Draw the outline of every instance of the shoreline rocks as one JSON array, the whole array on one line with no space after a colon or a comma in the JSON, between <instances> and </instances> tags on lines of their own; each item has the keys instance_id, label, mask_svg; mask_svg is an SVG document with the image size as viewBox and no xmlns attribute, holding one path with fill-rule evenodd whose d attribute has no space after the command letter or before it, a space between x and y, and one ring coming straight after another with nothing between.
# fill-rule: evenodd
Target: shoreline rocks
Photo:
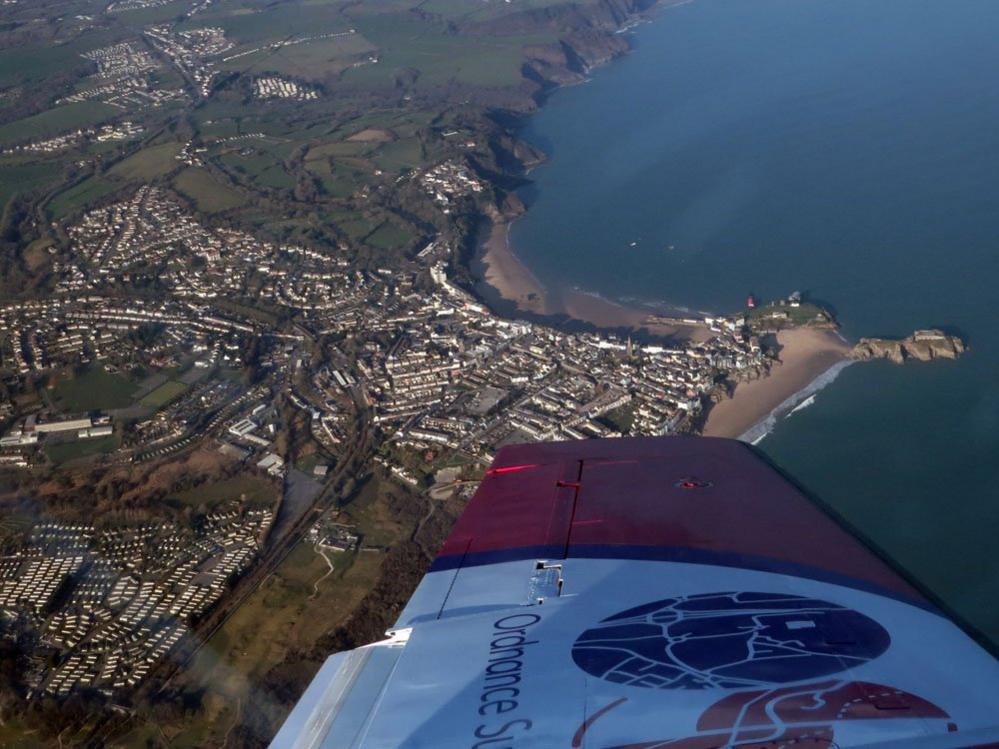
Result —
<instances>
[{"instance_id":1,"label":"shoreline rocks","mask_svg":"<svg viewBox=\"0 0 999 749\"><path fill-rule=\"evenodd\" d=\"M938 329L916 330L912 335L902 339L868 338L861 338L849 354L850 358L857 360L887 359L896 364L902 364L911 359L922 361L931 361L937 359L956 359L966 351L964 343L958 336L949 335Z\"/></svg>"}]
</instances>

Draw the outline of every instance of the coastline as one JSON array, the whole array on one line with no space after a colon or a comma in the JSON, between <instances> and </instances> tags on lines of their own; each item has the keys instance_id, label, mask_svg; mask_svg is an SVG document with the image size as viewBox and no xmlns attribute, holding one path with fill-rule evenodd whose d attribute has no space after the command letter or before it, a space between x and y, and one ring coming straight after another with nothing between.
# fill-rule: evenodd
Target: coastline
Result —
<instances>
[{"instance_id":1,"label":"coastline","mask_svg":"<svg viewBox=\"0 0 999 749\"><path fill-rule=\"evenodd\" d=\"M706 324L670 324L649 319L656 315L655 310L625 305L605 298L597 294L570 288L561 289L546 287L516 254L509 241L510 222L491 221L485 239L481 243L478 254L484 270L480 277L501 299L512 304L520 311L543 316L562 316L607 329L629 329L637 332L643 330L652 336L698 342L710 338L712 333Z\"/></svg>"},{"instance_id":2,"label":"coastline","mask_svg":"<svg viewBox=\"0 0 999 749\"><path fill-rule=\"evenodd\" d=\"M652 308L620 303L577 288L561 288L546 286L517 255L510 242L509 233L513 219L492 217L476 247L479 281L490 289L491 295L513 307L513 314L519 311L534 317L552 318L551 323L575 321L589 324L605 330L632 331L679 342L697 343L711 338L713 333L707 324L680 324ZM757 380L738 383L731 397L709 405L707 415L699 434L740 439L755 443L767 435L779 419L833 380L841 370L853 362L848 356L852 346L834 329L797 328L778 333L779 357L767 375ZM639 11L615 33L623 33L649 17ZM693 0L661 0L651 5L660 9L688 3Z\"/></svg>"},{"instance_id":3,"label":"coastline","mask_svg":"<svg viewBox=\"0 0 999 749\"><path fill-rule=\"evenodd\" d=\"M756 442L766 436L780 417L833 380L843 368L853 362L848 357L851 347L835 329L797 328L778 332L779 359L765 377L737 384L732 396L710 406L701 434ZM713 335L707 325L687 326L649 324L650 310L627 306L577 289L552 289L545 286L516 255L509 241L509 222L493 222L480 248L480 258L484 268L482 279L502 299L513 304L517 310L541 316L557 316L587 323L606 329L644 331L651 335L697 343Z\"/></svg>"},{"instance_id":4,"label":"coastline","mask_svg":"<svg viewBox=\"0 0 999 749\"><path fill-rule=\"evenodd\" d=\"M774 366L766 377L738 384L731 398L723 400L710 408L702 433L706 436L730 437L755 442L763 438L779 417L789 412L796 405L833 380L843 368L852 362L848 357L851 346L834 330L809 328L800 328L778 332L777 338L781 348L779 355L780 364Z\"/></svg>"},{"instance_id":5,"label":"coastline","mask_svg":"<svg viewBox=\"0 0 999 749\"><path fill-rule=\"evenodd\" d=\"M515 253L509 241L510 226L515 218L501 218L501 212L479 217L490 224L484 237L478 240L474 261L480 265L479 272L472 272L499 300L513 306L514 310L534 316L568 319L606 329L641 332L655 337L694 342L709 340L713 333L706 324L685 324L668 320L673 315L651 307L627 305L578 289L546 287ZM614 35L626 34L641 24L653 20L655 13L694 2L692 0L638 0L627 6L625 19L615 21ZM586 63L587 71L611 62L617 57L633 50L630 41L625 49ZM550 89L566 87L575 83L564 81L549 81ZM576 84L585 83L590 79L585 75ZM488 293L482 301L489 304ZM536 163L525 170L533 169Z\"/></svg>"}]
</instances>

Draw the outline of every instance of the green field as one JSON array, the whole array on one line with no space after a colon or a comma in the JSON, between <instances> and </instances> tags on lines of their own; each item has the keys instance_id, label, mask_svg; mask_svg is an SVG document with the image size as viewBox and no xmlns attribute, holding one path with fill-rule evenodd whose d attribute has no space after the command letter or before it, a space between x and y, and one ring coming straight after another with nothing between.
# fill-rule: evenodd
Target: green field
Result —
<instances>
[{"instance_id":1,"label":"green field","mask_svg":"<svg viewBox=\"0 0 999 749\"><path fill-rule=\"evenodd\" d=\"M227 170L241 175L259 185L266 187L282 189L292 189L295 185L295 178L286 171L281 160L270 153L264 152L258 152L244 156L233 151L220 156L219 160Z\"/></svg>"},{"instance_id":2,"label":"green field","mask_svg":"<svg viewBox=\"0 0 999 749\"><path fill-rule=\"evenodd\" d=\"M370 170L360 169L343 161L331 162L323 160L307 162L307 168L319 181L324 191L333 198L346 198L352 196L365 185L373 182L373 175Z\"/></svg>"},{"instance_id":3,"label":"green field","mask_svg":"<svg viewBox=\"0 0 999 749\"><path fill-rule=\"evenodd\" d=\"M305 158L306 162L319 161L325 160L332 157L345 156L358 156L363 155L376 148L377 144L366 142L355 142L343 141L345 142L326 143L312 147L307 153Z\"/></svg>"},{"instance_id":4,"label":"green field","mask_svg":"<svg viewBox=\"0 0 999 749\"><path fill-rule=\"evenodd\" d=\"M167 173L178 167L180 163L176 158L182 147L181 143L171 142L143 148L136 153L121 161L108 170L108 175L128 181L148 181Z\"/></svg>"},{"instance_id":5,"label":"green field","mask_svg":"<svg viewBox=\"0 0 999 749\"><path fill-rule=\"evenodd\" d=\"M424 161L424 155L422 145L416 137L411 137L384 144L369 156L378 167L385 171L397 173L405 170L419 167Z\"/></svg>"},{"instance_id":6,"label":"green field","mask_svg":"<svg viewBox=\"0 0 999 749\"><path fill-rule=\"evenodd\" d=\"M747 319L750 326L754 328L781 328L832 324L832 317L825 309L820 306L807 302L801 302L798 306L782 303L775 303L756 307L748 312Z\"/></svg>"},{"instance_id":7,"label":"green field","mask_svg":"<svg viewBox=\"0 0 999 749\"><path fill-rule=\"evenodd\" d=\"M139 401L144 405L159 408L174 400L186 391L188 386L180 382L174 381L167 381L150 392Z\"/></svg>"},{"instance_id":8,"label":"green field","mask_svg":"<svg viewBox=\"0 0 999 749\"><path fill-rule=\"evenodd\" d=\"M209 124L200 124L198 127L199 133L203 139L220 138L227 138L239 135L241 131L237 122L231 119L227 119L222 121L213 121Z\"/></svg>"},{"instance_id":9,"label":"green field","mask_svg":"<svg viewBox=\"0 0 999 749\"><path fill-rule=\"evenodd\" d=\"M126 187L133 182L145 183L168 173L182 165L175 158L182 146L174 141L145 147L114 165L103 175L95 175L56 195L46 207L53 218L62 218L88 207L110 194Z\"/></svg>"},{"instance_id":10,"label":"green field","mask_svg":"<svg viewBox=\"0 0 999 749\"><path fill-rule=\"evenodd\" d=\"M419 167L427 159L421 141L415 137L396 139L390 137L379 140L347 140L316 145L309 150L305 158L305 166L322 184L325 191L333 197L348 197L367 184L372 184L380 181L375 172L379 170L393 176Z\"/></svg>"},{"instance_id":11,"label":"green field","mask_svg":"<svg viewBox=\"0 0 999 749\"><path fill-rule=\"evenodd\" d=\"M354 242L360 241L375 229L376 225L372 223L358 214L345 214L343 220L337 223L338 228L346 234Z\"/></svg>"},{"instance_id":12,"label":"green field","mask_svg":"<svg viewBox=\"0 0 999 749\"><path fill-rule=\"evenodd\" d=\"M55 218L63 218L85 208L121 188L121 184L110 181L100 177L95 176L87 179L55 196L49 203L47 207L50 214Z\"/></svg>"},{"instance_id":13,"label":"green field","mask_svg":"<svg viewBox=\"0 0 999 749\"><path fill-rule=\"evenodd\" d=\"M36 115L11 122L0 126L0 143L14 143L19 141L34 140L55 136L81 128L93 126L108 120L121 111L100 102L80 102L52 108Z\"/></svg>"},{"instance_id":14,"label":"green field","mask_svg":"<svg viewBox=\"0 0 999 749\"><path fill-rule=\"evenodd\" d=\"M113 14L127 24L140 28L152 24L161 23L172 20L190 9L191 5L189 0L175 0L177 1L158 6L124 11Z\"/></svg>"},{"instance_id":15,"label":"green field","mask_svg":"<svg viewBox=\"0 0 999 749\"><path fill-rule=\"evenodd\" d=\"M199 210L209 213L221 212L242 206L246 201L245 197L227 186L221 184L205 170L192 167L184 170L174 179L174 185L177 190L195 202Z\"/></svg>"},{"instance_id":16,"label":"green field","mask_svg":"<svg viewBox=\"0 0 999 749\"><path fill-rule=\"evenodd\" d=\"M60 465L70 461L100 454L107 454L117 449L121 443L121 435L115 434L110 436L85 439L77 439L72 441L55 443L45 447L45 453L52 462Z\"/></svg>"},{"instance_id":17,"label":"green field","mask_svg":"<svg viewBox=\"0 0 999 749\"><path fill-rule=\"evenodd\" d=\"M365 130L372 129L379 129L391 131L396 136L404 137L415 134L416 130L427 125L437 117L437 113L393 109L373 109L350 120L332 133L340 138L350 138Z\"/></svg>"},{"instance_id":18,"label":"green field","mask_svg":"<svg viewBox=\"0 0 999 749\"><path fill-rule=\"evenodd\" d=\"M61 174L61 168L56 164L33 164L5 163L0 160L0 206L4 205L12 196L46 188L56 184Z\"/></svg>"},{"instance_id":19,"label":"green field","mask_svg":"<svg viewBox=\"0 0 999 749\"><path fill-rule=\"evenodd\" d=\"M411 241L412 237L410 233L396 224L390 221L386 221L365 238L365 243L379 249L390 250L400 249L406 245Z\"/></svg>"},{"instance_id":20,"label":"green field","mask_svg":"<svg viewBox=\"0 0 999 749\"><path fill-rule=\"evenodd\" d=\"M246 502L258 506L273 506L278 491L273 484L261 478L250 476L240 476L222 481L208 483L173 495L166 500L195 508L202 504L210 509L224 502L245 498Z\"/></svg>"},{"instance_id":21,"label":"green field","mask_svg":"<svg viewBox=\"0 0 999 749\"><path fill-rule=\"evenodd\" d=\"M356 16L357 27L378 49L379 62L345 70L343 83L363 87L371 86L382 87L393 85L396 72L407 67L421 71L415 87L435 86L452 81L484 86L510 87L519 85L522 79L523 47L527 44L552 41L552 37L541 35L492 37L449 34L443 26L414 21L408 14L382 14L373 16Z\"/></svg>"},{"instance_id":22,"label":"green field","mask_svg":"<svg viewBox=\"0 0 999 749\"><path fill-rule=\"evenodd\" d=\"M384 500L384 490L379 480L371 479L366 482L346 506L347 522L355 524L363 537L364 544L369 546L386 547L391 545L408 532L406 522L395 513L391 511Z\"/></svg>"},{"instance_id":23,"label":"green field","mask_svg":"<svg viewBox=\"0 0 999 749\"><path fill-rule=\"evenodd\" d=\"M272 49L265 49L221 64L220 68L228 70L269 72L291 77L312 80L322 80L346 67L356 58L374 53L375 47L359 33L348 36L318 40Z\"/></svg>"},{"instance_id":24,"label":"green field","mask_svg":"<svg viewBox=\"0 0 999 749\"><path fill-rule=\"evenodd\" d=\"M62 408L70 412L85 412L95 410L105 410L126 407L132 403L132 395L136 389L134 384L121 375L107 372L100 364L89 366L84 373L69 379L60 380L54 390L54 396Z\"/></svg>"},{"instance_id":25,"label":"green field","mask_svg":"<svg viewBox=\"0 0 999 749\"><path fill-rule=\"evenodd\" d=\"M295 178L291 175L279 164L275 164L258 172L255 179L256 183L263 186L279 189L294 189L296 182Z\"/></svg>"},{"instance_id":26,"label":"green field","mask_svg":"<svg viewBox=\"0 0 999 749\"><path fill-rule=\"evenodd\" d=\"M290 12L286 3L258 9L242 7L236 8L213 7L204 13L189 19L180 25L181 29L195 28L207 25L220 26L234 42L251 48L261 43L299 37L346 31L348 26L343 17L340 6L336 3L294 2L294 11Z\"/></svg>"},{"instance_id":27,"label":"green field","mask_svg":"<svg viewBox=\"0 0 999 749\"><path fill-rule=\"evenodd\" d=\"M55 75L76 70L86 70L93 64L80 57L81 53L112 43L118 39L119 35L106 32L88 34L71 42L60 44L41 44L8 48L0 52L0 88L18 85L30 85L39 83Z\"/></svg>"}]
</instances>

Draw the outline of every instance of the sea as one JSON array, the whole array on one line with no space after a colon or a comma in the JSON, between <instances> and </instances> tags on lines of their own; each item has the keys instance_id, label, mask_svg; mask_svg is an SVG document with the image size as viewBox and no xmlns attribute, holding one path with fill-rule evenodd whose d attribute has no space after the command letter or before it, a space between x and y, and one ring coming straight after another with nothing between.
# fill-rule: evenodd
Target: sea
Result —
<instances>
[{"instance_id":1,"label":"sea","mask_svg":"<svg viewBox=\"0 0 999 749\"><path fill-rule=\"evenodd\" d=\"M999 42L999 3L994 0L698 0L662 10L631 33L634 52L594 72L586 83L556 91L522 134L551 156L522 194L530 209L511 229L511 243L518 256L547 286L582 289L611 299L699 311L730 312L741 309L749 292L765 300L798 291L833 308L847 338L903 335L933 325L964 336L972 350L960 361L898 366L879 361L851 366L826 379L807 406L768 424L758 448L864 533L970 624L999 642L999 489Z\"/></svg>"}]
</instances>

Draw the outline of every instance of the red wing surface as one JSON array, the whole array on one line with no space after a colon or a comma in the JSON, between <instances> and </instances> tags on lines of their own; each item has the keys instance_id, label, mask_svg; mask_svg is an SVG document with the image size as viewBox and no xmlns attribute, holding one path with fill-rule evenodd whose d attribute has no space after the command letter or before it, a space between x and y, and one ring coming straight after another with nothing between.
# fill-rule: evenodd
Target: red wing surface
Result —
<instances>
[{"instance_id":1,"label":"red wing surface","mask_svg":"<svg viewBox=\"0 0 999 749\"><path fill-rule=\"evenodd\" d=\"M999 663L907 581L742 443L727 440L677 437L525 445L503 448L386 641L330 657L271 745L275 747L517 747L817 749L856 747L999 747Z\"/></svg>"}]
</instances>

